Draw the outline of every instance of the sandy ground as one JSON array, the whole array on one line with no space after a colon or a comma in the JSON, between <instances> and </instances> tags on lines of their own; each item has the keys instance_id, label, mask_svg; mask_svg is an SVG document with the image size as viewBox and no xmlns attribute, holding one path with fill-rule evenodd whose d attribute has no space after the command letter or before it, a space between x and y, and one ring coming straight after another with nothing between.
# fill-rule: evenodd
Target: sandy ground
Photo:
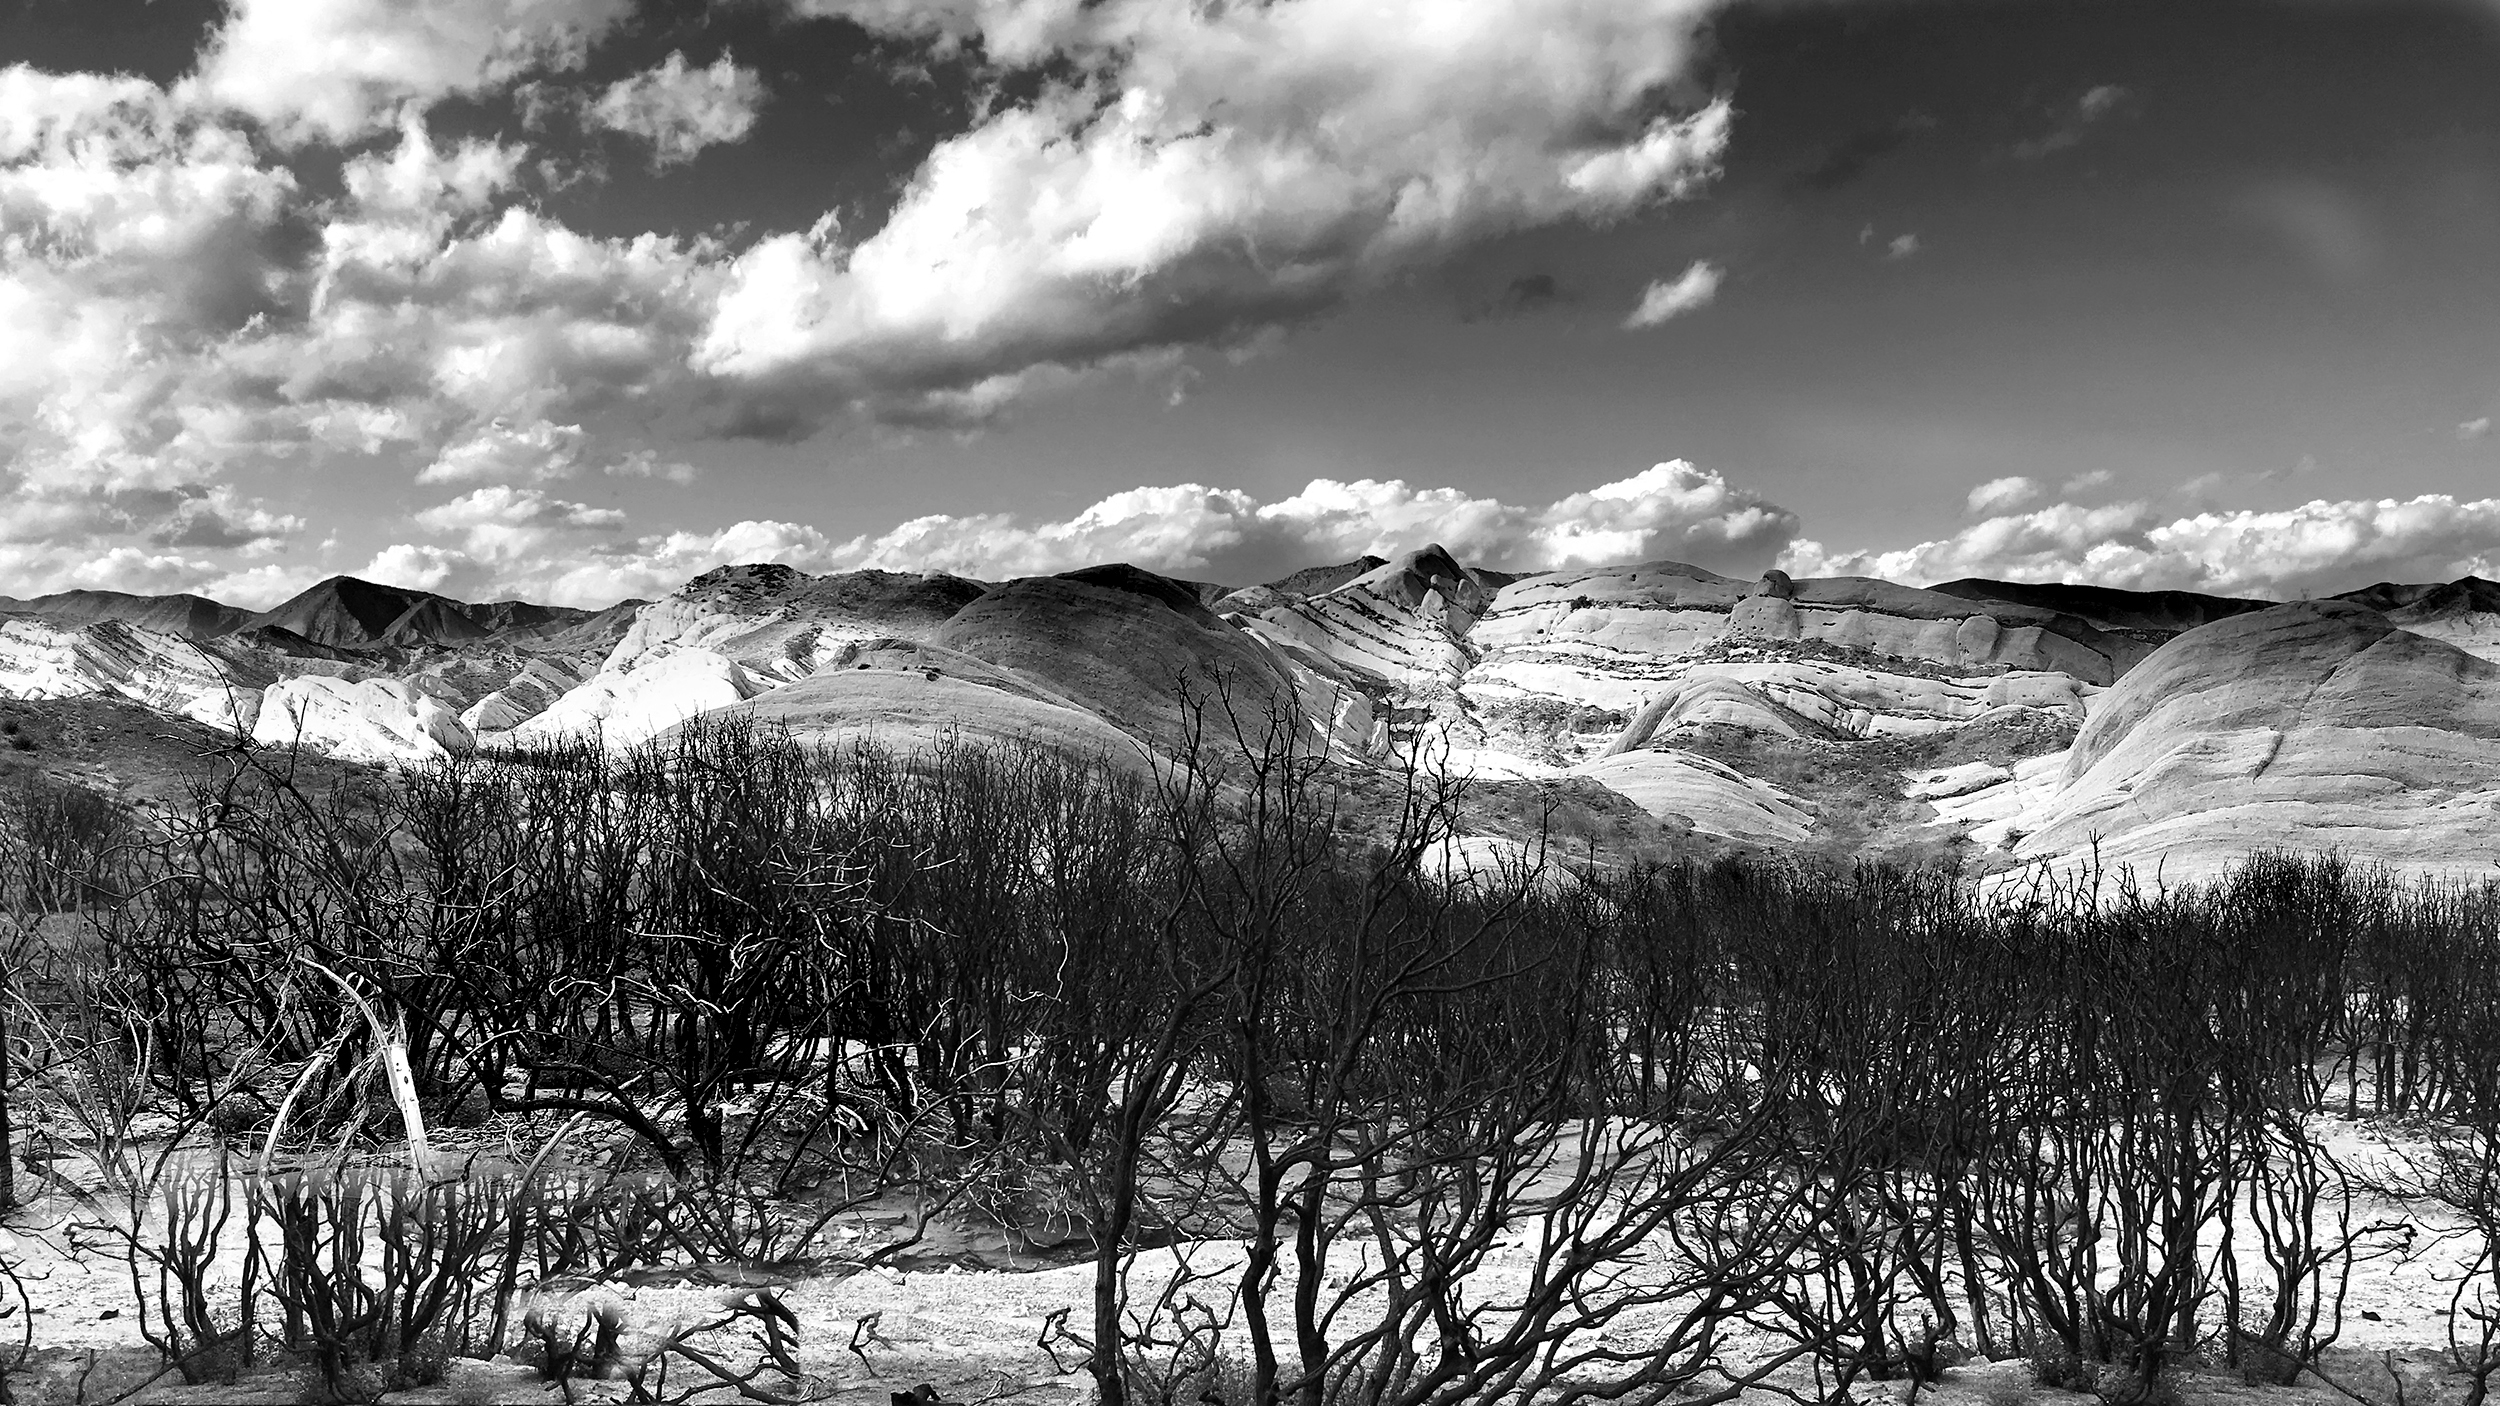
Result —
<instances>
[{"instance_id":1,"label":"sandy ground","mask_svg":"<svg viewBox=\"0 0 2500 1406\"><path fill-rule=\"evenodd\" d=\"M944 1402L1082 1402L1092 1399L1090 1381L1075 1370L1083 1349L1061 1338L1054 1352L1042 1342L1054 1311L1064 1310L1080 1332L1090 1315L1090 1264L1015 1270L930 1267L829 1274L762 1287L676 1280L592 1286L561 1301L574 1313L601 1302L616 1305L628 1325L626 1345L647 1344L675 1326L718 1318L723 1304L758 1287L772 1288L800 1323L800 1381L759 1381L826 1403L888 1403L891 1393L927 1382ZM66 1201L56 1193L14 1214L0 1252L18 1262L26 1297L0 1325L0 1355L22 1340L32 1344L30 1364L11 1382L20 1401L68 1401L107 1400L137 1389L133 1400L160 1402L296 1401L306 1398L305 1380L286 1371L262 1372L232 1386L147 1385L158 1361L141 1339L127 1269L120 1261L64 1254L58 1231ZM2390 1368L2406 1380L2402 1406L2438 1406L2459 1396L2436 1351L2443 1339L2457 1244L2435 1241L2436 1222L2414 1208L2370 1202L2359 1208L2365 1219L2407 1220L2418 1227L2413 1253L2372 1256L2353 1275L2343 1338L2327 1363L2330 1373L2376 1404L2398 1406ZM559 1401L563 1396L518 1362L456 1362L442 1385L389 1398L409 1402ZM2032 1384L2027 1363L1970 1363L1919 1396L1935 1406L2004 1406L2071 1399ZM2258 1400L2348 1401L2320 1383L2288 1389L2246 1387L2217 1371L2192 1373L2182 1382L2185 1401L2223 1406ZM1204 1271L1238 1261L1236 1247L1207 1243L1141 1255L1131 1292L1151 1292L1183 1254ZM2324 1122L2319 1129L2340 1158L2358 1169L2385 1157L2396 1136L2368 1124ZM1525 1276L1531 1268L1525 1249L1512 1245L1483 1269L1488 1291ZM752 1359L741 1328L693 1340L706 1348ZM575 1399L621 1399L622 1383L574 1383ZM1732 1361L1770 1347L1770 1338L1741 1332L1730 1341ZM1858 1392L1870 1404L1903 1394L1899 1384L1866 1384ZM1612 1331L1636 1341L1645 1328L1636 1316Z\"/></svg>"}]
</instances>

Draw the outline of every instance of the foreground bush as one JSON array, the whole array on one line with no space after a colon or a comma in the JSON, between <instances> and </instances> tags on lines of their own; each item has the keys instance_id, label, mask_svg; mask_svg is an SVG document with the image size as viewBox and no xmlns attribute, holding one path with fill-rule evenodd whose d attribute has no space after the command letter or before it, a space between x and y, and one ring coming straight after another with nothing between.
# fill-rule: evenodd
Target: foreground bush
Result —
<instances>
[{"instance_id":1,"label":"foreground bush","mask_svg":"<svg viewBox=\"0 0 2500 1406\"><path fill-rule=\"evenodd\" d=\"M314 789L278 755L243 751L183 809L76 831L120 837L89 861L54 828L0 832L21 909L65 909L8 960L16 1034L6 1106L77 1126L126 1199L94 1213L150 1281L150 1335L189 1374L283 1352L311 1360L334 1395L380 1390L538 1332L547 1361L601 1362L597 1324L521 1323L529 1285L662 1263L783 1263L901 1253L908 1239L850 1250L825 1231L870 1202L1052 1224L1092 1246L1093 1293L1066 1331L1110 1402L1202 1389L1257 1402L1452 1402L1603 1387L1617 1401L1720 1400L1795 1366L1840 1401L1864 1378L1928 1380L1959 1350L2029 1354L2062 1379L2149 1400L2180 1356L2212 1352L2273 1380L2313 1371L2338 1333L2351 1264L2394 1232L2355 1218L2356 1179L2308 1131L2319 1112L2405 1114L2450 1127L2405 1193L2450 1205L2487 1247L2456 1299L2453 1359L2478 1392L2495 1374L2492 1128L2500 1117L2500 890L2400 883L2328 860L2257 856L2221 884L2164 892L2050 882L1980 897L1952 876L1870 866L1839 875L1750 862L1438 880L1428 859L1467 821L1464 788L1411 776L1396 814L1355 834L1340 777L1292 731L1227 713L1220 697L1194 709L1198 745L1152 768L1016 748L812 749L753 726L705 724L623 756L584 747L471 759ZM526 1167L453 1184L427 1177L429 1140L492 1116L553 1133ZM1240 1248L1238 1267L1140 1278L1141 1251L1204 1241ZM204 1266L237 1222L264 1236L244 1283L211 1292ZM251 1173L166 1180L166 1148L240 1148ZM1781 1346L1738 1364L1723 1348L1734 1324L1770 1329Z\"/></svg>"}]
</instances>

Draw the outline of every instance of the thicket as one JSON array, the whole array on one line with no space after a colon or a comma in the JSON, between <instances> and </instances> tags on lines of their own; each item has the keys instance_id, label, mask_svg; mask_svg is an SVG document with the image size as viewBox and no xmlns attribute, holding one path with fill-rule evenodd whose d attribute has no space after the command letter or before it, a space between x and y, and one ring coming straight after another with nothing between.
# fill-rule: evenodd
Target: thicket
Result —
<instances>
[{"instance_id":1,"label":"thicket","mask_svg":"<svg viewBox=\"0 0 2500 1406\"><path fill-rule=\"evenodd\" d=\"M800 1394L795 1321L765 1292L723 1314L761 1345L736 1362L694 1329L626 1357L614 1318L566 1316L536 1289L668 1264L824 1265L905 1254L917 1232L865 1242L843 1230L852 1210L981 1217L1090 1250L1094 1285L1038 1346L1091 1371L1106 1402L1714 1401L1764 1381L1835 1402L1866 1378L1929 1381L1960 1352L2029 1355L2043 1379L2150 1402L2185 1355L2278 1381L2324 1368L2357 1260L2420 1248L2364 1211L2392 1196L2442 1208L2468 1245L2454 1280L2449 1350L2476 1406L2500 1364L2500 889L2401 882L2328 859L2257 856L2219 884L2153 893L2089 877L1979 895L1952 876L1863 866L1844 874L1736 860L1615 871L1449 874L1438 852L1466 815L1464 787L1412 777L1397 815L1350 826L1338 777L1289 730L1243 720L1213 701L1180 760L1147 769L1017 747L815 750L751 725L699 726L637 752L552 748L310 787L276 754L239 750L184 804L142 817L31 791L0 813L7 1164L86 1166L37 1189L76 1198L78 1246L127 1261L143 1329L173 1370L204 1380L283 1354L343 1400L437 1377L451 1357L524 1349L550 1377L624 1376L651 1398L729 1381L750 1397ZM2322 1115L2416 1119L2424 1155L2367 1176L2329 1150ZM465 1130L492 1121L513 1146L485 1157Z\"/></svg>"}]
</instances>

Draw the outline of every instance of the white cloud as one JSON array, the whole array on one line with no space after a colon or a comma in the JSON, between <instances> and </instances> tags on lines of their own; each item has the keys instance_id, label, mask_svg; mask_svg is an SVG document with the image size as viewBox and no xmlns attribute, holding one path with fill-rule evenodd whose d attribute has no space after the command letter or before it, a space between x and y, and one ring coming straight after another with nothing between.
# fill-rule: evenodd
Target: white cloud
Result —
<instances>
[{"instance_id":1,"label":"white cloud","mask_svg":"<svg viewBox=\"0 0 2500 1406\"><path fill-rule=\"evenodd\" d=\"M695 465L680 460L663 459L657 451L646 447L633 450L603 467L603 472L612 477L658 479L681 485L690 484L701 475Z\"/></svg>"},{"instance_id":2,"label":"white cloud","mask_svg":"<svg viewBox=\"0 0 2500 1406\"><path fill-rule=\"evenodd\" d=\"M2114 480L2115 474L2109 469L2096 469L2074 475L2065 481L2060 490L2062 496L2069 499L2096 492L2110 485Z\"/></svg>"},{"instance_id":3,"label":"white cloud","mask_svg":"<svg viewBox=\"0 0 2500 1406\"><path fill-rule=\"evenodd\" d=\"M1706 261L1695 261L1677 278L1653 280L1646 287L1638 303L1622 324L1627 331L1655 327L1672 318L1708 305L1714 300L1723 278L1723 269Z\"/></svg>"},{"instance_id":4,"label":"white cloud","mask_svg":"<svg viewBox=\"0 0 2500 1406\"><path fill-rule=\"evenodd\" d=\"M479 489L414 515L416 523L433 531L460 536L465 555L478 561L502 565L520 562L585 535L605 535L621 529L626 521L623 512L548 497L539 490L498 485Z\"/></svg>"},{"instance_id":5,"label":"white cloud","mask_svg":"<svg viewBox=\"0 0 2500 1406\"><path fill-rule=\"evenodd\" d=\"M67 573L67 583L80 588L121 591L136 594L167 594L181 591L215 568L208 563L169 553L153 553L125 545L80 562Z\"/></svg>"},{"instance_id":6,"label":"white cloud","mask_svg":"<svg viewBox=\"0 0 2500 1406\"><path fill-rule=\"evenodd\" d=\"M402 116L451 95L475 95L509 86L532 72L576 68L593 44L631 14L632 0L235 0L183 89L186 96L251 116L284 141L349 142L390 126Z\"/></svg>"},{"instance_id":7,"label":"white cloud","mask_svg":"<svg viewBox=\"0 0 2500 1406\"><path fill-rule=\"evenodd\" d=\"M2456 437L2461 441L2471 441L2487 437L2492 431L2494 423L2492 417L2482 416L2462 422L2456 427Z\"/></svg>"},{"instance_id":8,"label":"white cloud","mask_svg":"<svg viewBox=\"0 0 2500 1406\"><path fill-rule=\"evenodd\" d=\"M1508 504L1453 488L1419 488L1398 480L1313 480L1294 495L1268 503L1240 490L1193 484L1135 488L1108 496L1066 520L1029 523L1007 514L928 516L824 549L816 560L833 568L937 569L990 577L1066 570L1121 559L1160 571L1239 584L1273 577L1312 563L1396 553L1437 540L1468 561L1510 571L1667 557L1742 570L1756 570L1796 532L1795 515L1688 463L1676 461L1536 507Z\"/></svg>"},{"instance_id":9,"label":"white cloud","mask_svg":"<svg viewBox=\"0 0 2500 1406\"><path fill-rule=\"evenodd\" d=\"M695 357L699 369L737 380L789 385L792 400L829 391L877 411L938 413L935 397L993 388L970 412L993 410L1035 366L1086 368L1153 349L1240 340L1332 307L1388 275L1465 241L1558 221L1607 221L1686 192L1715 173L1733 112L1724 100L1678 116L1661 114L1660 95L1688 74L1708 0L1527 0L1499 6L1404 0L1212 6L1129 0L1080 7L1057 0L911 6L880 0L818 0L801 8L944 46L971 42L1002 64L1055 60L1062 76L935 147L882 227L856 241L833 223L764 239L740 256Z\"/></svg>"},{"instance_id":10,"label":"white cloud","mask_svg":"<svg viewBox=\"0 0 2500 1406\"><path fill-rule=\"evenodd\" d=\"M260 427L242 406L216 351L255 338L266 317L283 310L296 290L292 269L269 251L298 192L291 173L262 166L244 134L181 112L159 89L137 79L45 74L18 65L0 71L0 301L0 453L26 485L90 492L168 488L212 475L226 456L254 448Z\"/></svg>"},{"instance_id":11,"label":"white cloud","mask_svg":"<svg viewBox=\"0 0 2500 1406\"><path fill-rule=\"evenodd\" d=\"M530 189L565 173L505 141L437 137L427 109L570 70L631 15L629 0L230 0L189 78L166 88L135 78L0 69L0 533L96 557L119 546L179 550L258 590L256 554L306 525L235 487L247 473L365 473L460 484L529 484L579 473L599 444L644 433L802 435L843 417L957 425L1106 372L1186 385L1185 351L1208 345L1241 353L1462 243L1536 225L1614 220L1687 192L1714 174L1733 108L1691 96L1696 33L1717 0L1530 0L1494 7L1314 0L1216 8L1166 0L817 3L893 38L1050 75L1016 100L993 94L970 128L938 142L882 226L854 236L834 218L733 251L715 238L593 237L542 214ZM761 81L729 60L696 69L681 58L581 99L585 118L639 134L668 161L751 124ZM343 147L336 190L290 169L307 142ZM645 452L600 465L618 475L688 479L690 468Z\"/></svg>"},{"instance_id":12,"label":"white cloud","mask_svg":"<svg viewBox=\"0 0 2500 1406\"><path fill-rule=\"evenodd\" d=\"M325 568L313 563L272 563L204 579L198 579L183 589L232 605L254 610L267 609L299 593L330 574Z\"/></svg>"},{"instance_id":13,"label":"white cloud","mask_svg":"<svg viewBox=\"0 0 2500 1406\"><path fill-rule=\"evenodd\" d=\"M741 141L753 127L767 90L757 70L739 66L726 54L706 68L689 68L682 53L672 52L661 65L613 83L583 109L591 125L641 138L651 144L653 166L664 167L690 161L706 146Z\"/></svg>"},{"instance_id":14,"label":"white cloud","mask_svg":"<svg viewBox=\"0 0 2500 1406\"><path fill-rule=\"evenodd\" d=\"M2064 502L1982 521L1948 537L1897 550L1834 551L1808 539L1790 545L1782 566L1798 575L1871 575L1920 585L1966 576L2029 581L2077 581L2138 590L2179 589L2225 594L2279 596L2310 589L2345 589L2367 578L2426 581L2482 572L2500 555L2500 499L2462 500L2436 493L2407 500L2317 500L2288 509L2208 511L2185 516L2167 516L2141 500L2091 508Z\"/></svg>"},{"instance_id":15,"label":"white cloud","mask_svg":"<svg viewBox=\"0 0 2500 1406\"><path fill-rule=\"evenodd\" d=\"M1918 235L1913 232L1900 235L1892 239L1887 246L1887 258L1897 260L1909 258L1919 252L1922 246Z\"/></svg>"},{"instance_id":16,"label":"white cloud","mask_svg":"<svg viewBox=\"0 0 2500 1406\"><path fill-rule=\"evenodd\" d=\"M430 545L401 543L384 548L351 575L377 583L473 599L485 595L490 576L481 564L460 551Z\"/></svg>"},{"instance_id":17,"label":"white cloud","mask_svg":"<svg viewBox=\"0 0 2500 1406\"><path fill-rule=\"evenodd\" d=\"M752 519L721 530L625 537L620 514L547 497L536 489L485 488L416 515L417 524L454 542L395 546L376 567L402 583L587 606L666 593L698 573L734 562L776 561L817 572L875 569L949 572L993 580L1124 560L1165 573L1238 585L1276 577L1314 563L1399 553L1438 540L1468 562L1511 571L1667 558L1748 574L1758 571L1796 534L1796 515L1687 462L1675 461L1538 506L1511 504L1452 488L1417 487L1397 480L1314 480L1290 496L1266 502L1242 490L1187 484L1140 487L1112 494L1066 519L1031 521L1009 514L929 515L843 541L803 524Z\"/></svg>"},{"instance_id":18,"label":"white cloud","mask_svg":"<svg viewBox=\"0 0 2500 1406\"><path fill-rule=\"evenodd\" d=\"M476 429L449 444L416 476L419 483L483 482L501 484L558 479L571 475L579 465L586 437L581 427L536 420L518 427L498 419Z\"/></svg>"},{"instance_id":19,"label":"white cloud","mask_svg":"<svg viewBox=\"0 0 2500 1406\"><path fill-rule=\"evenodd\" d=\"M2006 476L1982 483L1970 489L1966 502L1966 510L1974 515L1996 515L2035 501L2043 492L2042 486L2037 480L2023 476Z\"/></svg>"}]
</instances>

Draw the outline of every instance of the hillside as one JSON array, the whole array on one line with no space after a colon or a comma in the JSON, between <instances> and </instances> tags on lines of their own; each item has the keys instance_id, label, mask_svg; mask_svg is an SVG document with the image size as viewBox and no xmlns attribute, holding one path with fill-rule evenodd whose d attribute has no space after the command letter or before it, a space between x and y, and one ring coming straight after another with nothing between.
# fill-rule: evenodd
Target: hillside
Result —
<instances>
[{"instance_id":1,"label":"hillside","mask_svg":"<svg viewBox=\"0 0 2500 1406\"><path fill-rule=\"evenodd\" d=\"M819 576L772 564L706 572L663 599L589 611L507 601L479 604L339 576L257 614L196 597L77 592L0 606L0 697L120 700L230 733L374 763L585 737L628 746L725 709L832 744L867 737L901 749L1017 738L1142 766L1218 738L1281 736L1354 770L1419 766L1469 779L1485 800L1482 834L1500 853L1525 853L1544 826L1602 858L1751 846L1837 863L1868 854L1987 872L2103 861L2176 878L2205 876L2253 847L2327 848L2426 872L2475 873L2500 856L2488 822L2500 789L2500 587L2483 580L2378 586L2299 606L2185 593L1959 579L1927 590L1869 578L1740 580L1671 560L1513 576L1482 571L1430 543L1233 590L1115 564L1002 582L880 570ZM1532 818L1506 796L1559 798Z\"/></svg>"}]
</instances>

